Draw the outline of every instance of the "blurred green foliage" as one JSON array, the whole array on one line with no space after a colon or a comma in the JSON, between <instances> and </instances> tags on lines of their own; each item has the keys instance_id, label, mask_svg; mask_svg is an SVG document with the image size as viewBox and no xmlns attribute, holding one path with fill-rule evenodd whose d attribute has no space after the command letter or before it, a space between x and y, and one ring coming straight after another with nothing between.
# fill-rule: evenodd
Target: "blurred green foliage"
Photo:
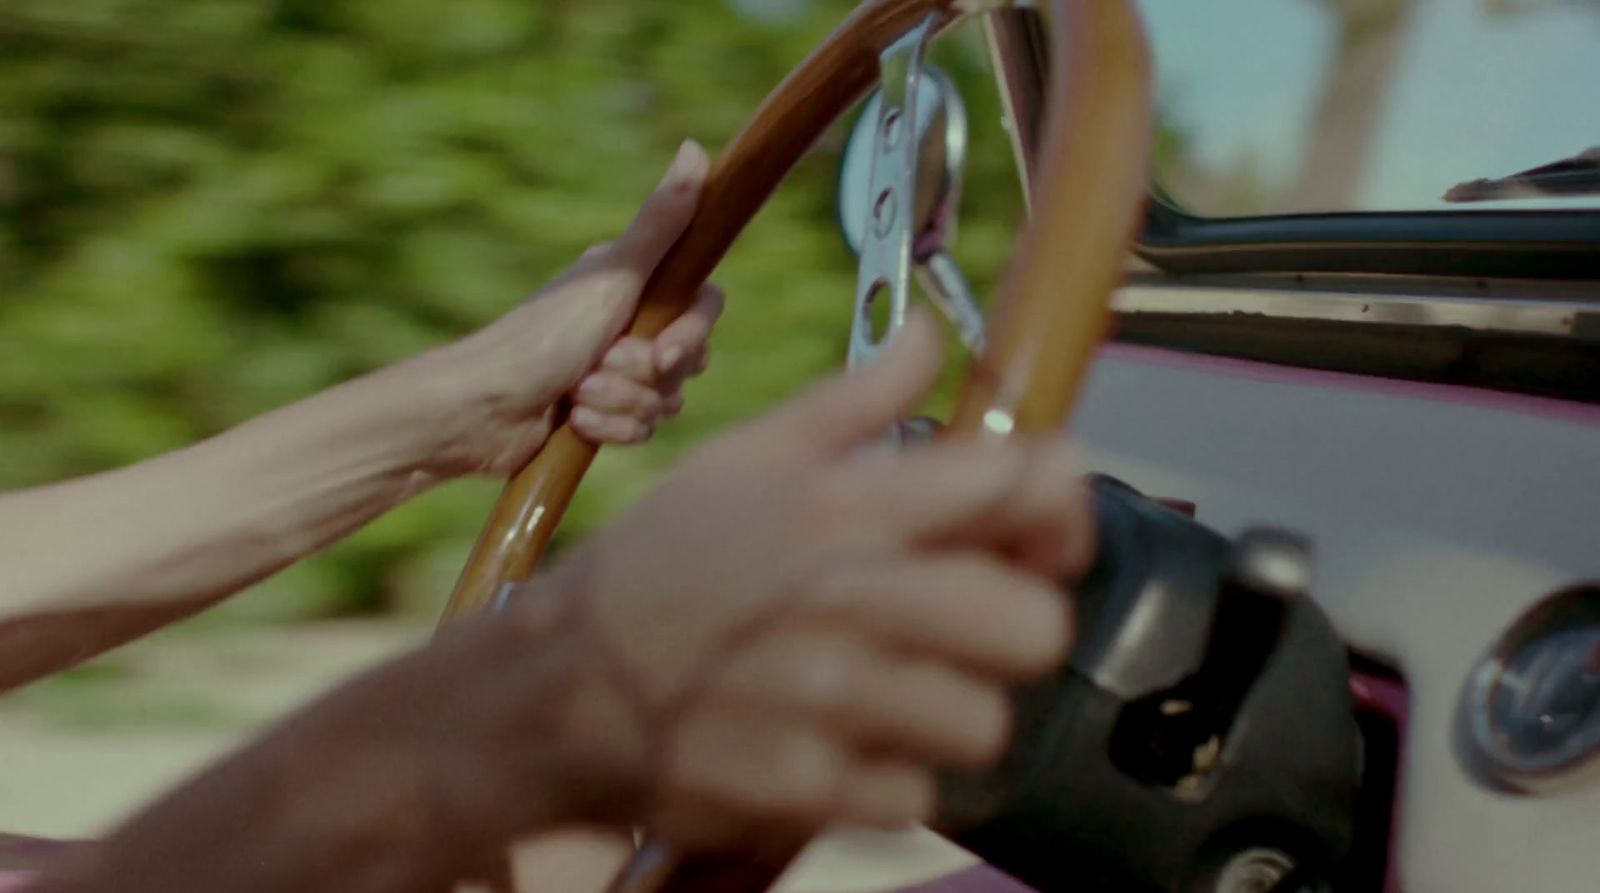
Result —
<instances>
[{"instance_id":1,"label":"blurred green foliage","mask_svg":"<svg viewBox=\"0 0 1600 893\"><path fill-rule=\"evenodd\" d=\"M540 285L588 245L616 234L685 136L716 146L735 134L765 94L855 5L849 0L773 3L568 0L8 0L0 10L0 490L81 475L176 448L358 373L421 351L487 322ZM686 446L769 405L841 362L855 272L834 228L834 181L842 132L825 139L742 240L718 277L732 296L710 375L691 390L691 409L649 448L605 451L565 529L579 535L631 500ZM420 499L325 555L275 578L222 612L225 617L285 620L369 610L434 610L448 589L498 487L490 481L454 485ZM1020 206L977 33L942 44L940 59L965 84L977 139L959 252L985 287L1007 254Z\"/></svg>"}]
</instances>

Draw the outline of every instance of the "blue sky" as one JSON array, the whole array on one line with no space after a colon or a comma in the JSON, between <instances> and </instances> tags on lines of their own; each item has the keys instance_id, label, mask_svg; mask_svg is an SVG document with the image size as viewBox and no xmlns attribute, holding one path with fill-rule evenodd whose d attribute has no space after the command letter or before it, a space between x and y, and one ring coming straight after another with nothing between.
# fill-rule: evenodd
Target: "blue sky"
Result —
<instances>
[{"instance_id":1,"label":"blue sky","mask_svg":"<svg viewBox=\"0 0 1600 893\"><path fill-rule=\"evenodd\" d=\"M1492 18L1483 13L1483 0L1421 0L1382 132L1379 150L1361 201L1365 208L1386 209L1439 207L1443 190L1459 181L1511 173L1600 145L1600 2L1575 0L1516 18ZM1333 35L1327 17L1314 0L1145 0L1144 5L1153 36L1164 98L1193 132L1202 164L1222 166L1246 151L1261 161L1270 180L1282 179L1295 169Z\"/></svg>"},{"instance_id":2,"label":"blue sky","mask_svg":"<svg viewBox=\"0 0 1600 893\"><path fill-rule=\"evenodd\" d=\"M1385 114L1378 150L1358 205L1365 209L1483 208L1600 206L1600 198L1446 206L1439 199L1448 187L1467 180L1506 175L1600 146L1600 0L1517 0L1544 8L1518 16L1490 16L1484 11L1490 0L1412 0L1418 6L1394 93ZM1202 167L1223 169L1242 156L1260 163L1265 183L1286 183L1296 170L1333 36L1330 18L1317 0L1141 0L1154 40L1164 102L1190 128ZM779 22L804 10L812 0L726 0L754 17Z\"/></svg>"}]
</instances>

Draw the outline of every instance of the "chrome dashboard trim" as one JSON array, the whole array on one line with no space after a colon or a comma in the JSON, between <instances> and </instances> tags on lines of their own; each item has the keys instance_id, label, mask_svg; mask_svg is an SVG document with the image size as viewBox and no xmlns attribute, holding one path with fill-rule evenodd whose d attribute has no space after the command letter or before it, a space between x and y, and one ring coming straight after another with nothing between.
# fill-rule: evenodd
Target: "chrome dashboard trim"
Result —
<instances>
[{"instance_id":1,"label":"chrome dashboard trim","mask_svg":"<svg viewBox=\"0 0 1600 893\"><path fill-rule=\"evenodd\" d=\"M1585 404L1600 404L1600 289L1591 283L1363 275L1271 275L1182 277L1134 272L1114 300L1116 341L1125 344L1372 378L1459 386L1504 393L1554 398Z\"/></svg>"},{"instance_id":2,"label":"chrome dashboard trim","mask_svg":"<svg viewBox=\"0 0 1600 893\"><path fill-rule=\"evenodd\" d=\"M1248 315L1277 319L1463 328L1477 331L1567 336L1600 342L1600 293L1571 295L1574 290L1529 285L1513 297L1492 295L1487 284L1447 290L1437 284L1405 283L1399 291L1378 291L1380 287L1394 288L1400 283L1340 282L1336 291L1326 286L1246 286L1207 282L1177 284L1136 276L1115 296L1114 309L1123 314L1153 313L1195 316Z\"/></svg>"}]
</instances>

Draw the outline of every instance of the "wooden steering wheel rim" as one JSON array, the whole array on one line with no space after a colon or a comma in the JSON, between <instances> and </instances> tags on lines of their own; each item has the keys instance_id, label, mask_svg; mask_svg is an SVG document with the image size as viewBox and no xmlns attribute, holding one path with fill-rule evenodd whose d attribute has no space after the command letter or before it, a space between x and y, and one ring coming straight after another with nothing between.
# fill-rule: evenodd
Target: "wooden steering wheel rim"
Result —
<instances>
[{"instance_id":1,"label":"wooden steering wheel rim","mask_svg":"<svg viewBox=\"0 0 1600 893\"><path fill-rule=\"evenodd\" d=\"M1048 110L1038 136L1043 149L1034 175L1033 222L1023 236L1001 293L991 306L988 347L973 363L946 436L997 436L1057 430L1065 419L1109 324L1111 295L1121 278L1147 186L1149 144L1153 122L1149 53L1133 0L1039 0L1046 18L1051 70ZM878 81L880 53L933 14L942 30L971 14L1010 6L1009 0L865 0L831 37L780 84L713 165L695 218L645 287L632 334L652 338L685 310L745 227L811 146ZM450 600L444 619L488 608L506 585L530 578L597 450L563 422L537 457L507 484ZM742 857L687 857L649 844L612 886L617 893L763 890L784 870L803 842L764 841Z\"/></svg>"}]
</instances>

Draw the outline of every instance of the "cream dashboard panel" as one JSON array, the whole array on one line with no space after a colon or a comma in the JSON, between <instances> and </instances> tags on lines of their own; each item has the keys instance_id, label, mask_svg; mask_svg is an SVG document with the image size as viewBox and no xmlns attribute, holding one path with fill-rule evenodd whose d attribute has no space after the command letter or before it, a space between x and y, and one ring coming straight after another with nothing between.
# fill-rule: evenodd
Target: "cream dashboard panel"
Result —
<instances>
[{"instance_id":1,"label":"cream dashboard panel","mask_svg":"<svg viewBox=\"0 0 1600 893\"><path fill-rule=\"evenodd\" d=\"M1261 522L1293 527L1314 536L1318 554L1317 596L1349 642L1393 661L1405 674L1413 696L1400 832L1402 874L1407 893L1597 890L1600 876L1600 784L1543 798L1495 793L1473 780L1457 761L1453 747L1455 709L1465 681L1483 654L1520 614L1559 588L1600 579L1600 407L1194 356L1155 349L1108 347L1075 424L1089 465L1157 496L1194 500L1204 521L1227 533Z\"/></svg>"}]
</instances>

